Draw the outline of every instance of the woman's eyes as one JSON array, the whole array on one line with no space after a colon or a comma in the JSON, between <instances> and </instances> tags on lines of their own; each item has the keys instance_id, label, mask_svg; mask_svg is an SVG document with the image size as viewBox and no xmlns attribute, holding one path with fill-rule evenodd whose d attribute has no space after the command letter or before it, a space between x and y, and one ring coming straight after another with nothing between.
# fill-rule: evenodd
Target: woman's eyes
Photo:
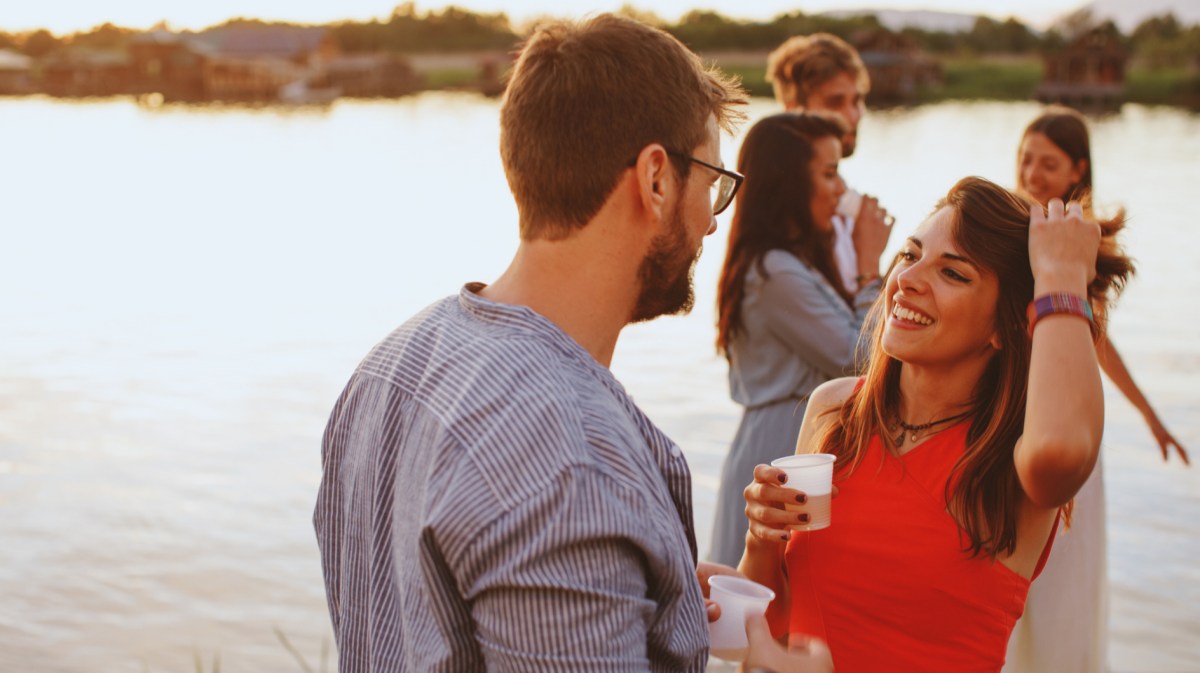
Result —
<instances>
[{"instance_id":1,"label":"woman's eyes","mask_svg":"<svg viewBox=\"0 0 1200 673\"><path fill-rule=\"evenodd\" d=\"M970 282L970 278L950 267L946 267L940 271L948 278L954 281L964 283ZM908 250L901 250L897 255L897 262L909 263L910 264L915 262L920 258L916 252Z\"/></svg>"}]
</instances>

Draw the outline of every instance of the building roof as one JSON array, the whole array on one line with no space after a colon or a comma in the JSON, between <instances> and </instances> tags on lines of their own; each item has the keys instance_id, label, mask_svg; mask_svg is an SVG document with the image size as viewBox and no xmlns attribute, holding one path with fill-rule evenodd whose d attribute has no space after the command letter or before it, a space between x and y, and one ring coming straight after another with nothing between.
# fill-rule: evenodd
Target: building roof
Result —
<instances>
[{"instance_id":1,"label":"building roof","mask_svg":"<svg viewBox=\"0 0 1200 673\"><path fill-rule=\"evenodd\" d=\"M17 52L6 50L0 50L0 71L26 71L32 68L33 59Z\"/></svg>"},{"instance_id":2,"label":"building roof","mask_svg":"<svg viewBox=\"0 0 1200 673\"><path fill-rule=\"evenodd\" d=\"M156 28L143 33L136 34L131 38L131 42L137 44L174 44L183 41L183 37L179 34L171 32L162 28Z\"/></svg>"},{"instance_id":3,"label":"building roof","mask_svg":"<svg viewBox=\"0 0 1200 673\"><path fill-rule=\"evenodd\" d=\"M49 66L61 67L66 66L118 67L131 65L132 60L129 54L125 51L84 48L68 48L50 54L43 58L42 62Z\"/></svg>"},{"instance_id":4,"label":"building roof","mask_svg":"<svg viewBox=\"0 0 1200 673\"><path fill-rule=\"evenodd\" d=\"M215 52L227 56L252 57L273 57L289 59L316 51L328 33L327 29L319 27L311 27L241 24L234 24L211 29L197 36L196 41L206 44Z\"/></svg>"}]
</instances>

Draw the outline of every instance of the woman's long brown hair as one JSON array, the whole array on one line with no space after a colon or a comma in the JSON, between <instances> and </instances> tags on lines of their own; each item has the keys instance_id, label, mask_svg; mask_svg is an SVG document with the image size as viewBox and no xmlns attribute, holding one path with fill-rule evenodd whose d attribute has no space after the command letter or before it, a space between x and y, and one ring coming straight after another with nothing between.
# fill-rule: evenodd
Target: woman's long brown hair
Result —
<instances>
[{"instance_id":1,"label":"woman's long brown hair","mask_svg":"<svg viewBox=\"0 0 1200 673\"><path fill-rule=\"evenodd\" d=\"M1054 145L1068 156L1073 165L1078 165L1080 161L1084 161L1085 165L1079 181L1067 187L1066 193L1060 196L1064 201L1073 200L1081 201L1090 197L1093 188L1092 167L1089 132L1085 119L1078 111L1062 106L1050 106L1027 126L1022 136L1022 145L1025 138L1034 133L1042 134ZM1020 174L1020 158L1018 155L1018 187L1022 188Z\"/></svg>"},{"instance_id":2,"label":"woman's long brown hair","mask_svg":"<svg viewBox=\"0 0 1200 673\"><path fill-rule=\"evenodd\" d=\"M1003 348L995 352L974 390L965 450L954 467L946 489L947 503L967 537L965 546L972 556L1011 554L1016 546L1016 521L1021 492L1013 460L1013 448L1023 431L1031 350L1025 309L1033 297L1034 281L1028 259L1028 222L1031 207L1041 207L981 178L965 178L956 184L934 210L950 205L956 212L952 235L962 254L995 275L1000 280L995 323ZM889 432L884 431L898 415L900 362L883 352L881 343L885 322L883 314L886 297L879 297L866 324L873 325L872 348L863 382L841 407L827 412L837 414L818 444L822 451L836 455L839 474L858 468L871 437L879 434L888 452L897 450ZM1103 325L1109 300L1117 295L1134 268L1117 245L1114 236L1123 224L1118 220L1101 222L1102 240L1097 261L1097 274L1088 289L1099 325Z\"/></svg>"},{"instance_id":3,"label":"woman's long brown hair","mask_svg":"<svg viewBox=\"0 0 1200 673\"><path fill-rule=\"evenodd\" d=\"M757 265L759 273L767 276L762 264L765 253L774 249L786 250L816 269L849 305L853 300L843 286L833 254L833 233L820 231L813 221L811 203L813 189L811 173L814 142L825 137L841 138L847 129L839 117L813 113L783 113L766 117L755 124L747 134L739 151L738 170L746 176L738 194L725 259L718 286L718 333L716 343L717 351L725 354L732 338L742 327L740 310L745 294L745 279L751 265Z\"/></svg>"}]
</instances>

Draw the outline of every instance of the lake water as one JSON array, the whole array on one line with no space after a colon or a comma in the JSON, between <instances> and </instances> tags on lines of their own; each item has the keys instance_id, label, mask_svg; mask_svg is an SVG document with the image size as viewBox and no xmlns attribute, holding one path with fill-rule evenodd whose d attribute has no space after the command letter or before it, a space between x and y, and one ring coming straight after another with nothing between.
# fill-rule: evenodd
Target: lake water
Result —
<instances>
[{"instance_id":1,"label":"lake water","mask_svg":"<svg viewBox=\"0 0 1200 673\"><path fill-rule=\"evenodd\" d=\"M125 100L72 103L39 98L0 99L0 309L0 671L191 671L196 657L227 671L302 671L276 633L281 632L314 669L330 633L310 515L320 474L319 442L328 411L355 364L374 343L410 314L471 280L491 280L503 269L516 244L516 217L498 159L498 101L466 95L426 94L397 102L340 102L326 110L142 107ZM1122 204L1132 217L1125 241L1141 268L1113 316L1110 332L1143 389L1182 443L1200 453L1200 323L1193 314L1200 291L1195 186L1200 175L1200 116L1173 109L1126 106L1120 113L1093 120L1097 191L1102 204ZM1113 671L1153 673L1200 670L1200 471L1163 462L1135 410L1109 387L1105 443L1109 512ZM702 550L707 548L717 477L740 412L727 398L724 363L713 353L715 284L729 219L726 213L697 270L697 308L692 315L629 328L618 346L613 369L641 405L684 448L695 474L696 515ZM894 248L959 176L976 174L1010 185L1020 131L1039 109L1034 104L978 102L870 112L862 127L859 154L842 166L850 185L877 195L898 219ZM775 111L770 100L756 100L752 119ZM738 140L725 139L724 160L734 165Z\"/></svg>"}]
</instances>

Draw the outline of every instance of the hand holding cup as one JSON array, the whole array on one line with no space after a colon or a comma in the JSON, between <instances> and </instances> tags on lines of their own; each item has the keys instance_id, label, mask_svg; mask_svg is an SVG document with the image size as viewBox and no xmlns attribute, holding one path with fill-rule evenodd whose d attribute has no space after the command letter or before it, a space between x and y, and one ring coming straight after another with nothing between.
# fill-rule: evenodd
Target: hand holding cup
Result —
<instances>
[{"instance_id":1,"label":"hand holding cup","mask_svg":"<svg viewBox=\"0 0 1200 673\"><path fill-rule=\"evenodd\" d=\"M730 661L743 661L749 653L746 623L747 616L764 614L768 605L775 597L775 593L767 587L747 579L725 575L710 577L710 596L720 607L720 617L709 624L710 648L713 656Z\"/></svg>"},{"instance_id":2,"label":"hand holding cup","mask_svg":"<svg viewBox=\"0 0 1200 673\"><path fill-rule=\"evenodd\" d=\"M779 459L768 465L758 465L755 469L755 480L744 491L750 536L762 542L781 543L787 541L794 530L815 530L829 526L830 499L834 493L831 482L834 457L828 454L799 454Z\"/></svg>"},{"instance_id":3,"label":"hand holding cup","mask_svg":"<svg viewBox=\"0 0 1200 673\"><path fill-rule=\"evenodd\" d=\"M862 275L878 275L879 261L891 235L894 219L885 209L880 206L876 198L864 195L854 226L852 238L858 260L858 272Z\"/></svg>"}]
</instances>

